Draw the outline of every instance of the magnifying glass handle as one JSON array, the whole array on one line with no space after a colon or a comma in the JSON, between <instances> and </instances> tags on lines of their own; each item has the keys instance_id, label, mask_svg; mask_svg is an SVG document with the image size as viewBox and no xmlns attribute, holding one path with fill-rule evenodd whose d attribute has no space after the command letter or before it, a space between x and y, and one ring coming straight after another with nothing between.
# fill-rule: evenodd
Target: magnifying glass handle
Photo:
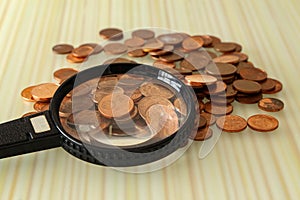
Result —
<instances>
[{"instance_id":1,"label":"magnifying glass handle","mask_svg":"<svg viewBox=\"0 0 300 200\"><path fill-rule=\"evenodd\" d=\"M25 117L14 120L1 124L0 125L0 158L3 158L23 154L43 150L51 148L59 147L61 143L61 138L58 130L55 126L51 117L48 110L40 113Z\"/></svg>"}]
</instances>

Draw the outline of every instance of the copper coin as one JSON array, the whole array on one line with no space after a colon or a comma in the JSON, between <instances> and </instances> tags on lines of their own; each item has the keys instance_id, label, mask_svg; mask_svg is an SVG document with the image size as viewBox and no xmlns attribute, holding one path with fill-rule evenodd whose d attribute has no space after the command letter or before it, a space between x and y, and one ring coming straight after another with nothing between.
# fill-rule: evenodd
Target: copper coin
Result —
<instances>
[{"instance_id":1,"label":"copper coin","mask_svg":"<svg viewBox=\"0 0 300 200\"><path fill-rule=\"evenodd\" d=\"M235 90L232 84L231 85L227 85L226 94L226 98L231 98L236 96L237 94L237 90Z\"/></svg>"},{"instance_id":2,"label":"copper coin","mask_svg":"<svg viewBox=\"0 0 300 200\"><path fill-rule=\"evenodd\" d=\"M115 94L113 93L102 98L100 102L98 104L98 109L100 113L104 116L108 118L119 118L131 112L134 108L134 104L133 100L129 97L125 95L121 94Z\"/></svg>"},{"instance_id":3,"label":"copper coin","mask_svg":"<svg viewBox=\"0 0 300 200\"><path fill-rule=\"evenodd\" d=\"M214 47L216 44L221 43L221 39L215 36L211 35L208 36L214 41L212 41L212 45L210 46Z\"/></svg>"},{"instance_id":4,"label":"copper coin","mask_svg":"<svg viewBox=\"0 0 300 200\"><path fill-rule=\"evenodd\" d=\"M205 118L206 118L207 124L210 126L214 124L215 124L216 120L216 117L212 114L204 112L203 112L199 115L202 116Z\"/></svg>"},{"instance_id":5,"label":"copper coin","mask_svg":"<svg viewBox=\"0 0 300 200\"><path fill-rule=\"evenodd\" d=\"M136 30L132 32L132 37L138 37L143 39L146 40L152 39L155 35L155 33L153 31L145 29L138 29L140 30Z\"/></svg>"},{"instance_id":6,"label":"copper coin","mask_svg":"<svg viewBox=\"0 0 300 200\"><path fill-rule=\"evenodd\" d=\"M210 100L213 104L224 105L232 103L234 100L234 98L226 98L225 96L221 96L215 95L214 96L210 96Z\"/></svg>"},{"instance_id":7,"label":"copper coin","mask_svg":"<svg viewBox=\"0 0 300 200\"><path fill-rule=\"evenodd\" d=\"M206 67L206 72L210 74L210 75L217 76L231 76L235 74L237 70L237 69L234 65L230 64L222 63L217 63L214 65L210 65Z\"/></svg>"},{"instance_id":8,"label":"copper coin","mask_svg":"<svg viewBox=\"0 0 300 200\"><path fill-rule=\"evenodd\" d=\"M282 90L282 86L283 87L281 82L277 80L270 78L268 79L272 80L275 84L275 88L269 91L268 89L268 91L264 91L264 94L274 94L280 92Z\"/></svg>"},{"instance_id":9,"label":"copper coin","mask_svg":"<svg viewBox=\"0 0 300 200\"><path fill-rule=\"evenodd\" d=\"M263 81L267 79L267 73L264 71L258 68L247 67L249 68L245 68L241 69L239 73L242 78L247 80L258 81Z\"/></svg>"},{"instance_id":10,"label":"copper coin","mask_svg":"<svg viewBox=\"0 0 300 200\"><path fill-rule=\"evenodd\" d=\"M89 46L89 47L93 48L93 50L91 54L92 55L93 54L97 54L101 52L102 52L103 48L102 46L97 44L98 43L83 43L85 44L81 44L79 47L85 46Z\"/></svg>"},{"instance_id":11,"label":"copper coin","mask_svg":"<svg viewBox=\"0 0 300 200\"><path fill-rule=\"evenodd\" d=\"M140 116L144 118L144 120L146 116L146 112L152 105L157 104L158 104L170 107L170 108L174 109L174 107L172 103L167 99L159 96L149 96L141 99L138 103L138 108Z\"/></svg>"},{"instance_id":12,"label":"copper coin","mask_svg":"<svg viewBox=\"0 0 300 200\"><path fill-rule=\"evenodd\" d=\"M248 58L248 55L244 53L238 52L234 52L229 55L233 55L239 57L239 62L247 62Z\"/></svg>"},{"instance_id":13,"label":"copper coin","mask_svg":"<svg viewBox=\"0 0 300 200\"><path fill-rule=\"evenodd\" d=\"M178 98L176 98L173 103L175 107L181 114L185 115L187 114L187 110L186 105L182 99Z\"/></svg>"},{"instance_id":14,"label":"copper coin","mask_svg":"<svg viewBox=\"0 0 300 200\"><path fill-rule=\"evenodd\" d=\"M43 102L35 102L33 106L34 110L36 110L38 112L42 112L48 110L49 110L50 103L49 105L48 101L47 103Z\"/></svg>"},{"instance_id":15,"label":"copper coin","mask_svg":"<svg viewBox=\"0 0 300 200\"><path fill-rule=\"evenodd\" d=\"M155 104L150 107L147 111L145 120L150 127L156 132L159 138L163 138L167 137L171 135L177 131L179 127L179 123L177 115L175 111L171 108L167 106L158 104Z\"/></svg>"},{"instance_id":16,"label":"copper coin","mask_svg":"<svg viewBox=\"0 0 300 200\"><path fill-rule=\"evenodd\" d=\"M211 58L207 52L205 51L193 51L195 52L191 52L180 64L181 67L193 70L193 71L198 70L200 70L204 68L211 62Z\"/></svg>"},{"instance_id":17,"label":"copper coin","mask_svg":"<svg viewBox=\"0 0 300 200\"><path fill-rule=\"evenodd\" d=\"M258 83L254 81L248 80L237 80L233 82L233 86L237 91L248 94L255 94L261 92L261 85Z\"/></svg>"},{"instance_id":18,"label":"copper coin","mask_svg":"<svg viewBox=\"0 0 300 200\"><path fill-rule=\"evenodd\" d=\"M73 103L72 108L72 112L74 113L84 110L88 110L92 108L94 109L95 108L95 104L92 100L90 96L85 95L83 96L76 96L74 97L73 95L72 99Z\"/></svg>"},{"instance_id":19,"label":"copper coin","mask_svg":"<svg viewBox=\"0 0 300 200\"><path fill-rule=\"evenodd\" d=\"M144 45L145 44L145 40L141 38L137 37L133 37L133 38L128 39L124 41L124 44L128 47L140 47Z\"/></svg>"},{"instance_id":20,"label":"copper coin","mask_svg":"<svg viewBox=\"0 0 300 200\"><path fill-rule=\"evenodd\" d=\"M154 62L153 65L154 66L161 69L170 68L175 68L175 64L170 62L165 62L158 60Z\"/></svg>"},{"instance_id":21,"label":"copper coin","mask_svg":"<svg viewBox=\"0 0 300 200\"><path fill-rule=\"evenodd\" d=\"M118 93L119 94L124 94L124 90L120 87L116 86L102 86L102 87L97 89L93 92L92 93L92 98L93 102L97 103L102 100L101 99L107 95L114 93L114 94Z\"/></svg>"},{"instance_id":22,"label":"copper coin","mask_svg":"<svg viewBox=\"0 0 300 200\"><path fill-rule=\"evenodd\" d=\"M54 46L53 45L52 51L57 54L66 54L71 53L74 48L72 45L68 44L58 44Z\"/></svg>"},{"instance_id":23,"label":"copper coin","mask_svg":"<svg viewBox=\"0 0 300 200\"><path fill-rule=\"evenodd\" d=\"M68 54L66 58L69 63L80 63L84 62L86 58L84 57L80 58L82 57L76 57L72 54Z\"/></svg>"},{"instance_id":24,"label":"copper coin","mask_svg":"<svg viewBox=\"0 0 300 200\"><path fill-rule=\"evenodd\" d=\"M176 45L182 42L183 40L183 36L182 38L181 34L175 33L172 33L168 34L163 34L158 36L158 37L156 38L165 44L170 45Z\"/></svg>"},{"instance_id":25,"label":"copper coin","mask_svg":"<svg viewBox=\"0 0 300 200\"><path fill-rule=\"evenodd\" d=\"M104 61L103 65L104 64L108 64L117 63L137 63L135 61L124 58L114 58Z\"/></svg>"},{"instance_id":26,"label":"copper coin","mask_svg":"<svg viewBox=\"0 0 300 200\"><path fill-rule=\"evenodd\" d=\"M172 45L164 45L164 46L161 50L153 51L149 52L150 55L155 56L159 56L169 54L173 52L174 48L174 46Z\"/></svg>"},{"instance_id":27,"label":"copper coin","mask_svg":"<svg viewBox=\"0 0 300 200\"><path fill-rule=\"evenodd\" d=\"M127 46L121 43L108 43L110 44L106 44L104 47L104 51L105 53L115 55L125 53L127 50Z\"/></svg>"},{"instance_id":28,"label":"copper coin","mask_svg":"<svg viewBox=\"0 0 300 200\"><path fill-rule=\"evenodd\" d=\"M201 37L197 39L195 39L192 37L188 37L184 39L182 43L182 46L185 50L189 51L193 51L198 49L202 47L204 43L204 42Z\"/></svg>"},{"instance_id":29,"label":"copper coin","mask_svg":"<svg viewBox=\"0 0 300 200\"><path fill-rule=\"evenodd\" d=\"M210 51L206 51L211 58L212 59L216 58L218 56L216 54Z\"/></svg>"},{"instance_id":30,"label":"copper coin","mask_svg":"<svg viewBox=\"0 0 300 200\"><path fill-rule=\"evenodd\" d=\"M198 129L205 128L207 124L207 121L205 117L201 115L200 116L199 118Z\"/></svg>"},{"instance_id":31,"label":"copper coin","mask_svg":"<svg viewBox=\"0 0 300 200\"><path fill-rule=\"evenodd\" d=\"M134 57L142 57L147 55L147 52L145 52L141 49L135 49L133 50L129 50L127 54L129 55L127 56Z\"/></svg>"},{"instance_id":32,"label":"copper coin","mask_svg":"<svg viewBox=\"0 0 300 200\"><path fill-rule=\"evenodd\" d=\"M278 120L272 116L263 114L257 114L248 118L247 122L249 127L254 130L256 131L263 132L267 132L272 131L278 128L279 124Z\"/></svg>"},{"instance_id":33,"label":"copper coin","mask_svg":"<svg viewBox=\"0 0 300 200\"><path fill-rule=\"evenodd\" d=\"M143 51L147 52L156 51L163 49L164 45L164 43L156 39L150 39L152 40L148 40L143 47Z\"/></svg>"},{"instance_id":34,"label":"copper coin","mask_svg":"<svg viewBox=\"0 0 300 200\"><path fill-rule=\"evenodd\" d=\"M202 37L203 43L203 47L210 47L212 45L213 39L208 35L200 35L201 39Z\"/></svg>"},{"instance_id":35,"label":"copper coin","mask_svg":"<svg viewBox=\"0 0 300 200\"><path fill-rule=\"evenodd\" d=\"M134 91L129 93L130 98L135 102L133 103L137 103L142 97L142 95L139 89L135 90ZM128 94L127 92L126 94Z\"/></svg>"},{"instance_id":36,"label":"copper coin","mask_svg":"<svg viewBox=\"0 0 300 200\"><path fill-rule=\"evenodd\" d=\"M146 97L149 96L158 96L163 97L169 99L171 99L174 95L174 93L167 88L161 85L156 84L152 83L145 83L141 85L139 89L142 94Z\"/></svg>"},{"instance_id":37,"label":"copper coin","mask_svg":"<svg viewBox=\"0 0 300 200\"><path fill-rule=\"evenodd\" d=\"M72 128L68 125L67 120L66 118L60 118L60 121L62 126L68 135L69 135L78 140L81 141L81 138L78 134L76 130Z\"/></svg>"},{"instance_id":38,"label":"copper coin","mask_svg":"<svg viewBox=\"0 0 300 200\"><path fill-rule=\"evenodd\" d=\"M237 74L239 74L241 69L249 67L254 67L252 68L256 67L252 64L254 63L248 62L240 62L237 66Z\"/></svg>"},{"instance_id":39,"label":"copper coin","mask_svg":"<svg viewBox=\"0 0 300 200\"><path fill-rule=\"evenodd\" d=\"M182 53L176 52L175 51L169 54L159 56L159 58L161 61L168 62L173 62L181 60L185 57L184 56Z\"/></svg>"},{"instance_id":40,"label":"copper coin","mask_svg":"<svg viewBox=\"0 0 300 200\"><path fill-rule=\"evenodd\" d=\"M227 86L223 81L217 81L215 84L207 86L207 90L204 91L205 94L214 95L222 93L226 94L225 93Z\"/></svg>"},{"instance_id":41,"label":"copper coin","mask_svg":"<svg viewBox=\"0 0 300 200\"><path fill-rule=\"evenodd\" d=\"M262 93L260 93L253 95L254 94L249 95L242 93L238 93L235 98L239 103L248 104L254 104L258 102L262 99Z\"/></svg>"},{"instance_id":42,"label":"copper coin","mask_svg":"<svg viewBox=\"0 0 300 200\"><path fill-rule=\"evenodd\" d=\"M199 86L205 85L209 85L213 84L217 82L217 79L214 77L209 75L193 74L194 75L189 75L185 76L185 78L187 81L188 82L192 85Z\"/></svg>"},{"instance_id":43,"label":"copper coin","mask_svg":"<svg viewBox=\"0 0 300 200\"><path fill-rule=\"evenodd\" d=\"M115 28L105 28L107 29L102 29L99 33L100 37L102 37L104 39L113 40L113 41L122 39L123 37L123 31L121 29Z\"/></svg>"},{"instance_id":44,"label":"copper coin","mask_svg":"<svg viewBox=\"0 0 300 200\"><path fill-rule=\"evenodd\" d=\"M83 110L79 112L73 114L72 119L74 121L70 121L69 117L68 120L69 120L68 122L72 123L75 125L90 125L91 127L91 129L95 129L95 127L101 127L99 128L103 129L107 128L111 123L111 120L107 119L106 118L101 116L99 112L95 112L95 110Z\"/></svg>"},{"instance_id":45,"label":"copper coin","mask_svg":"<svg viewBox=\"0 0 300 200\"><path fill-rule=\"evenodd\" d=\"M127 126L122 126L123 131L125 129L132 129L134 125L134 121L133 121L136 116L137 118L138 112L137 106L134 106L134 110L133 108L132 112L128 113L128 114L121 118L115 118L114 120L116 124L114 125L117 126L119 128L118 124L119 125L125 125Z\"/></svg>"},{"instance_id":46,"label":"copper coin","mask_svg":"<svg viewBox=\"0 0 300 200\"><path fill-rule=\"evenodd\" d=\"M264 93L272 90L275 88L275 83L272 79L268 78L265 80L266 81L260 83L262 88L262 92Z\"/></svg>"},{"instance_id":47,"label":"copper coin","mask_svg":"<svg viewBox=\"0 0 300 200\"><path fill-rule=\"evenodd\" d=\"M208 127L202 129L198 129L198 130L195 136L191 136L191 140L192 139L196 141L203 141L208 139L212 137L213 133L212 129Z\"/></svg>"},{"instance_id":48,"label":"copper coin","mask_svg":"<svg viewBox=\"0 0 300 200\"><path fill-rule=\"evenodd\" d=\"M227 115L225 116L219 117L216 122L217 126L222 130L226 132L240 132L247 128L247 121L243 118L239 116L235 115Z\"/></svg>"},{"instance_id":49,"label":"copper coin","mask_svg":"<svg viewBox=\"0 0 300 200\"><path fill-rule=\"evenodd\" d=\"M48 101L52 98L58 87L59 86L53 83L46 83L38 85L31 90L32 97L37 101Z\"/></svg>"},{"instance_id":50,"label":"copper coin","mask_svg":"<svg viewBox=\"0 0 300 200\"><path fill-rule=\"evenodd\" d=\"M118 84L127 86L135 86L139 85L144 82L145 78L145 77L140 76L132 74L124 74L119 77L119 79Z\"/></svg>"},{"instance_id":51,"label":"copper coin","mask_svg":"<svg viewBox=\"0 0 300 200\"><path fill-rule=\"evenodd\" d=\"M236 52L241 52L242 50L242 46L240 44L233 42L229 42L227 43L232 44L236 46L235 51Z\"/></svg>"},{"instance_id":52,"label":"copper coin","mask_svg":"<svg viewBox=\"0 0 300 200\"><path fill-rule=\"evenodd\" d=\"M37 86L30 86L26 88L21 91L21 95L22 97L25 101L34 102L35 100L32 96L32 92L31 94L32 89L33 89Z\"/></svg>"},{"instance_id":53,"label":"copper coin","mask_svg":"<svg viewBox=\"0 0 300 200\"><path fill-rule=\"evenodd\" d=\"M59 116L62 117L68 117L72 112L72 102L71 98L65 98L62 102L59 109Z\"/></svg>"},{"instance_id":54,"label":"copper coin","mask_svg":"<svg viewBox=\"0 0 300 200\"><path fill-rule=\"evenodd\" d=\"M33 112L28 112L22 115L22 117L25 117L30 116L34 114L37 114L39 112L31 111Z\"/></svg>"},{"instance_id":55,"label":"copper coin","mask_svg":"<svg viewBox=\"0 0 300 200\"><path fill-rule=\"evenodd\" d=\"M283 109L284 108L284 104L281 100L274 98L265 98L261 99L258 103L258 107L263 110L269 112L277 112Z\"/></svg>"},{"instance_id":56,"label":"copper coin","mask_svg":"<svg viewBox=\"0 0 300 200\"><path fill-rule=\"evenodd\" d=\"M232 43L226 42L220 42L222 43L218 43L214 45L214 49L217 51L222 52L224 53L231 52L235 51L236 47L236 45Z\"/></svg>"},{"instance_id":57,"label":"copper coin","mask_svg":"<svg viewBox=\"0 0 300 200\"><path fill-rule=\"evenodd\" d=\"M53 73L54 79L55 79L60 83L61 83L69 78L74 75L78 73L78 70L73 68L62 68L57 70Z\"/></svg>"},{"instance_id":58,"label":"copper coin","mask_svg":"<svg viewBox=\"0 0 300 200\"><path fill-rule=\"evenodd\" d=\"M233 110L233 106L231 104L223 105L213 104L209 102L205 104L205 112L216 115L226 115L230 114Z\"/></svg>"},{"instance_id":59,"label":"copper coin","mask_svg":"<svg viewBox=\"0 0 300 200\"><path fill-rule=\"evenodd\" d=\"M222 55L213 59L214 62L217 63L224 63L233 64L237 64L239 61L239 57L234 55L227 54L223 54L225 55Z\"/></svg>"},{"instance_id":60,"label":"copper coin","mask_svg":"<svg viewBox=\"0 0 300 200\"><path fill-rule=\"evenodd\" d=\"M182 67L178 68L176 68L174 69L182 75L191 75L192 74L192 70Z\"/></svg>"},{"instance_id":61,"label":"copper coin","mask_svg":"<svg viewBox=\"0 0 300 200\"><path fill-rule=\"evenodd\" d=\"M91 55L94 49L90 46L81 46L79 47L78 47L74 49L73 48L72 54L73 56L81 58L84 58L90 55L90 53Z\"/></svg>"}]
</instances>

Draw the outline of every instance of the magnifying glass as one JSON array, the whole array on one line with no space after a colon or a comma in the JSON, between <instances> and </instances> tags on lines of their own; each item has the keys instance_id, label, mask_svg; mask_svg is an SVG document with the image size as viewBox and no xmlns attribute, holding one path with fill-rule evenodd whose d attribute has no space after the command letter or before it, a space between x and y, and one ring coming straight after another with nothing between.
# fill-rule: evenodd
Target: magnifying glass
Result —
<instances>
[{"instance_id":1,"label":"magnifying glass","mask_svg":"<svg viewBox=\"0 0 300 200\"><path fill-rule=\"evenodd\" d=\"M144 64L122 63L116 63L107 65L101 65L84 70L67 80L58 88L51 101L49 110L29 116L0 124L0 158L8 157L52 148L61 147L74 156L80 159L91 163L108 166L120 167L135 166L153 162L162 159L175 151L185 143L190 135L195 131L199 120L197 113L197 100L193 91L175 76L167 71Z\"/></svg>"}]
</instances>

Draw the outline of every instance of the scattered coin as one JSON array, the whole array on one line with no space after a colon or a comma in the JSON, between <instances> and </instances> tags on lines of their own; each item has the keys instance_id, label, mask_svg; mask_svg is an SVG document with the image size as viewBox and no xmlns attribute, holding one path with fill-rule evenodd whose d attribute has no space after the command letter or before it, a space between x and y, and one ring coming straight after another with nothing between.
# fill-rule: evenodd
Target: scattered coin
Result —
<instances>
[{"instance_id":1,"label":"scattered coin","mask_svg":"<svg viewBox=\"0 0 300 200\"><path fill-rule=\"evenodd\" d=\"M72 45L68 44L58 44L54 46L53 45L52 51L57 54L66 54L71 53L74 48Z\"/></svg>"},{"instance_id":2,"label":"scattered coin","mask_svg":"<svg viewBox=\"0 0 300 200\"><path fill-rule=\"evenodd\" d=\"M43 83L45 84L40 84L33 88L31 91L32 96L36 101L49 102L50 100L53 96L58 87L59 86L53 83Z\"/></svg>"},{"instance_id":3,"label":"scattered coin","mask_svg":"<svg viewBox=\"0 0 300 200\"><path fill-rule=\"evenodd\" d=\"M32 89L33 89L37 86L30 86L26 88L21 91L21 95L24 100L27 101L32 102L36 100L32 97L32 92L31 94Z\"/></svg>"},{"instance_id":4,"label":"scattered coin","mask_svg":"<svg viewBox=\"0 0 300 200\"><path fill-rule=\"evenodd\" d=\"M267 132L272 131L278 128L279 123L277 119L274 117L269 115L261 114L257 114L248 118L247 122L249 127L254 130L256 131L263 132Z\"/></svg>"},{"instance_id":5,"label":"scattered coin","mask_svg":"<svg viewBox=\"0 0 300 200\"><path fill-rule=\"evenodd\" d=\"M76 57L72 54L68 54L66 58L69 63L81 63L85 61L87 59L84 57Z\"/></svg>"},{"instance_id":6,"label":"scattered coin","mask_svg":"<svg viewBox=\"0 0 300 200\"><path fill-rule=\"evenodd\" d=\"M42 112L48 110L49 110L49 106L50 104L49 103L41 102L35 102L33 106L34 110L36 110L38 112Z\"/></svg>"},{"instance_id":7,"label":"scattered coin","mask_svg":"<svg viewBox=\"0 0 300 200\"><path fill-rule=\"evenodd\" d=\"M60 83L61 83L69 78L74 75L78 73L78 70L73 68L62 68L57 70L56 70L53 75L54 76L54 80L55 79Z\"/></svg>"},{"instance_id":8,"label":"scattered coin","mask_svg":"<svg viewBox=\"0 0 300 200\"><path fill-rule=\"evenodd\" d=\"M104 39L113 40L113 41L122 39L123 37L123 31L121 29L115 28L105 28L107 29L102 29L99 33L100 36Z\"/></svg>"},{"instance_id":9,"label":"scattered coin","mask_svg":"<svg viewBox=\"0 0 300 200\"><path fill-rule=\"evenodd\" d=\"M145 29L140 29L132 32L132 37L138 37L143 39L146 40L152 39L155 35L155 33L153 31Z\"/></svg>"},{"instance_id":10,"label":"scattered coin","mask_svg":"<svg viewBox=\"0 0 300 200\"><path fill-rule=\"evenodd\" d=\"M104 47L104 51L105 53L115 55L125 53L127 50L127 46L121 43L108 43L110 44L106 44Z\"/></svg>"},{"instance_id":11,"label":"scattered coin","mask_svg":"<svg viewBox=\"0 0 300 200\"><path fill-rule=\"evenodd\" d=\"M274 98L265 98L261 99L258 103L258 107L263 110L269 112L277 112L283 109L284 108L284 104L281 100Z\"/></svg>"},{"instance_id":12,"label":"scattered coin","mask_svg":"<svg viewBox=\"0 0 300 200\"><path fill-rule=\"evenodd\" d=\"M230 52L231 52L235 51L236 47L236 45L232 43L225 42L221 42L216 44L215 43L214 48L215 50L221 52L225 53Z\"/></svg>"},{"instance_id":13,"label":"scattered coin","mask_svg":"<svg viewBox=\"0 0 300 200\"><path fill-rule=\"evenodd\" d=\"M247 128L247 121L243 118L239 116L235 115L227 115L225 116L219 117L216 122L217 126L222 130L226 132L240 132Z\"/></svg>"},{"instance_id":14,"label":"scattered coin","mask_svg":"<svg viewBox=\"0 0 300 200\"><path fill-rule=\"evenodd\" d=\"M86 45L82 46L80 46L74 49L73 48L72 55L78 58L85 58L93 53L94 50L95 49L90 46Z\"/></svg>"}]
</instances>

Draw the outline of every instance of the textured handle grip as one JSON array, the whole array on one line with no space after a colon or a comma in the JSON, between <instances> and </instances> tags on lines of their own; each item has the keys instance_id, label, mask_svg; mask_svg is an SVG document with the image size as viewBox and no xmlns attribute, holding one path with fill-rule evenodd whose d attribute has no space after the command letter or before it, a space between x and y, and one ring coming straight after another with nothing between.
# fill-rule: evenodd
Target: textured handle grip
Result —
<instances>
[{"instance_id":1,"label":"textured handle grip","mask_svg":"<svg viewBox=\"0 0 300 200\"><path fill-rule=\"evenodd\" d=\"M7 122L0 125L0 158L3 158L18 155L51 148L59 147L61 143L61 138L59 133L53 122L48 110L37 114Z\"/></svg>"}]
</instances>

